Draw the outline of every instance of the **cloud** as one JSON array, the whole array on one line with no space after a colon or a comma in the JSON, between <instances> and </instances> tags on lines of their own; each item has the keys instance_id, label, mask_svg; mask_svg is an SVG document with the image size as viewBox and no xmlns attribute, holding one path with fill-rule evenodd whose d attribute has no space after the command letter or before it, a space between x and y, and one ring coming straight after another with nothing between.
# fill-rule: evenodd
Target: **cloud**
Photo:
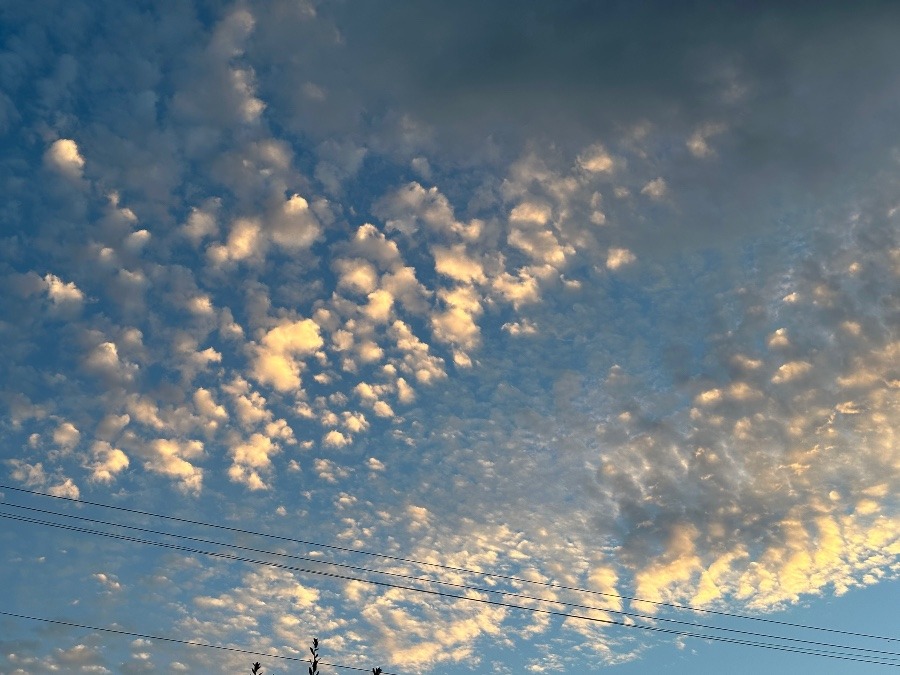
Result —
<instances>
[{"instance_id":1,"label":"cloud","mask_svg":"<svg viewBox=\"0 0 900 675\"><path fill-rule=\"evenodd\" d=\"M627 249L621 248L611 248L607 254L606 267L611 270L617 270L632 263L636 260L636 256L632 252Z\"/></svg>"},{"instance_id":2,"label":"cloud","mask_svg":"<svg viewBox=\"0 0 900 675\"><path fill-rule=\"evenodd\" d=\"M85 162L75 141L68 139L58 139L51 144L44 154L44 161L46 165L71 180L81 180Z\"/></svg>"},{"instance_id":3,"label":"cloud","mask_svg":"<svg viewBox=\"0 0 900 675\"><path fill-rule=\"evenodd\" d=\"M291 251L308 248L322 234L322 228L316 216L311 210L306 199L295 193L279 207L271 219L272 235L272 240L281 247Z\"/></svg>"},{"instance_id":4,"label":"cloud","mask_svg":"<svg viewBox=\"0 0 900 675\"><path fill-rule=\"evenodd\" d=\"M127 455L121 450L112 446L107 441L98 441L93 444L91 451L94 462L90 464L91 474L91 481L105 483L111 483L119 473L128 468L130 461Z\"/></svg>"},{"instance_id":5,"label":"cloud","mask_svg":"<svg viewBox=\"0 0 900 675\"><path fill-rule=\"evenodd\" d=\"M352 442L352 438L349 436L337 430L330 430L325 435L322 442L327 447L332 447L337 448L345 446Z\"/></svg>"},{"instance_id":6,"label":"cloud","mask_svg":"<svg viewBox=\"0 0 900 675\"><path fill-rule=\"evenodd\" d=\"M173 439L157 439L144 445L139 451L145 460L144 468L149 471L163 475L177 481L180 487L188 492L199 493L202 487L203 477L203 469L190 462L201 458L204 454L204 447L202 442L195 440L181 441Z\"/></svg>"},{"instance_id":7,"label":"cloud","mask_svg":"<svg viewBox=\"0 0 900 675\"><path fill-rule=\"evenodd\" d=\"M233 463L228 470L228 476L232 481L242 483L252 490L266 489L267 487L260 474L266 474L271 472L271 456L280 452L280 448L268 437L260 433L254 433L251 437L234 445L230 450Z\"/></svg>"},{"instance_id":8,"label":"cloud","mask_svg":"<svg viewBox=\"0 0 900 675\"><path fill-rule=\"evenodd\" d=\"M647 182L642 188L640 193L646 195L652 199L657 200L661 199L666 195L668 188L666 181L660 177Z\"/></svg>"},{"instance_id":9,"label":"cloud","mask_svg":"<svg viewBox=\"0 0 900 675\"><path fill-rule=\"evenodd\" d=\"M816 18L782 6L762 13L649 3L636 8L526 4L513 13L484 4L423 1L401 13L367 7L277 1L216 8L177 4L151 16L110 3L24 4L11 11L0 75L0 135L7 129L0 179L6 190L0 251L0 355L6 368L0 387L5 470L16 483L77 497L86 480L93 494L225 518L257 519L271 529L315 526L324 541L593 588L738 611L769 610L897 577L896 457L898 252L895 154L885 139L898 138L894 9L837 10ZM406 592L379 594L358 584L307 587L272 569L239 574L178 556L131 567L123 553L102 571L59 564L32 593L100 612L83 592L132 586L129 569L155 574L153 597L128 596L129 612L203 638L291 650L315 627L339 655L384 654L410 669L492 668L487 653L518 650L527 668L583 671L584 664L631 659L640 646L573 621L520 618L460 601L435 604ZM113 668L70 644L43 641L23 670L70 670L63 661ZM143 641L121 669L166 668ZM180 668L203 673L223 670L201 654L181 655ZM569 598L556 588L540 592L551 603Z\"/></svg>"},{"instance_id":10,"label":"cloud","mask_svg":"<svg viewBox=\"0 0 900 675\"><path fill-rule=\"evenodd\" d=\"M258 260L264 252L266 243L262 235L262 228L259 221L250 219L239 219L233 223L226 243L211 245L207 250L207 257L214 264L219 265L229 261L237 262Z\"/></svg>"},{"instance_id":11,"label":"cloud","mask_svg":"<svg viewBox=\"0 0 900 675\"><path fill-rule=\"evenodd\" d=\"M70 450L76 446L79 442L81 434L77 428L70 422L63 422L53 431L53 442L63 450Z\"/></svg>"},{"instance_id":12,"label":"cloud","mask_svg":"<svg viewBox=\"0 0 900 675\"><path fill-rule=\"evenodd\" d=\"M58 277L52 274L46 274L43 279L46 285L48 298L56 306L80 306L84 301L85 297L83 292L72 282L64 282Z\"/></svg>"},{"instance_id":13,"label":"cloud","mask_svg":"<svg viewBox=\"0 0 900 675\"><path fill-rule=\"evenodd\" d=\"M435 271L459 282L468 283L482 283L486 280L482 265L476 260L468 256L463 245L457 245L452 248L436 247L432 250L435 260Z\"/></svg>"},{"instance_id":14,"label":"cloud","mask_svg":"<svg viewBox=\"0 0 900 675\"><path fill-rule=\"evenodd\" d=\"M285 321L268 331L255 349L254 376L259 382L272 385L278 391L298 390L301 385L300 373L302 368L302 363L297 357L308 356L315 353L324 344L318 325L309 318L295 321Z\"/></svg>"}]
</instances>

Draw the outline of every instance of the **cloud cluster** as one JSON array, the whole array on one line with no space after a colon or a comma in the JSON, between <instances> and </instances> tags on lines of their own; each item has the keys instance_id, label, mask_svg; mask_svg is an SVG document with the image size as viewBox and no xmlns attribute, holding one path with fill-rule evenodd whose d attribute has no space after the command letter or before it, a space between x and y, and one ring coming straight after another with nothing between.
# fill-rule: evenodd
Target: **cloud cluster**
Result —
<instances>
[{"instance_id":1,"label":"cloud cluster","mask_svg":"<svg viewBox=\"0 0 900 675\"><path fill-rule=\"evenodd\" d=\"M896 198L897 126L895 8L836 9L814 19L793 8L707 12L705 6L531 6L514 13L476 3L420 2L404 11L276 0L268 5L183 3L144 11L114 3L13 3L3 10L0 61L0 181L9 197L0 207L0 374L2 468L10 481L61 496L124 499L272 528L459 568L485 569L659 601L764 611L898 577L900 468L896 450L900 349L900 247ZM428 670L479 662L481 643L508 650L551 638L574 649L528 656L533 671L634 658L641 645L596 627L454 600L441 604L398 588L386 593L361 584L317 584L271 568L235 573L184 556L139 568L160 589L154 619L202 639L296 651L314 627L341 659L382 655L401 668ZM10 670L110 669L112 661L88 641L5 657ZM134 580L125 566L77 572L109 599ZM140 642L121 660L134 672L154 670L150 647ZM529 588L551 604L579 600L558 590ZM450 580L492 583L489 576L456 574ZM188 665L178 667L216 670L205 656ZM609 597L598 618L624 607Z\"/></svg>"}]
</instances>

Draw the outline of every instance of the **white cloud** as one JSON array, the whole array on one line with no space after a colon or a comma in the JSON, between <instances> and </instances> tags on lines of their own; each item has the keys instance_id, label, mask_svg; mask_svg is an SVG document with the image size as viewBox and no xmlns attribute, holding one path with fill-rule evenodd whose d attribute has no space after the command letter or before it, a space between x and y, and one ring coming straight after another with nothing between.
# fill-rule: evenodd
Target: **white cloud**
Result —
<instances>
[{"instance_id":1,"label":"white cloud","mask_svg":"<svg viewBox=\"0 0 900 675\"><path fill-rule=\"evenodd\" d=\"M71 478L66 478L56 485L51 485L47 490L48 493L55 496L71 499L80 499L80 491L78 487Z\"/></svg>"},{"instance_id":2,"label":"white cloud","mask_svg":"<svg viewBox=\"0 0 900 675\"><path fill-rule=\"evenodd\" d=\"M480 297L471 286L458 286L452 289L441 289L439 296L446 308L433 314L431 318L432 329L436 338L459 348L463 351L471 350L480 344L480 329L475 319L482 314L483 310Z\"/></svg>"},{"instance_id":3,"label":"white cloud","mask_svg":"<svg viewBox=\"0 0 900 675\"><path fill-rule=\"evenodd\" d=\"M352 442L352 438L348 435L334 429L327 432L323 437L322 441L324 446L338 448L348 445Z\"/></svg>"},{"instance_id":4,"label":"white cloud","mask_svg":"<svg viewBox=\"0 0 900 675\"><path fill-rule=\"evenodd\" d=\"M348 289L354 292L365 294L371 293L376 289L379 279L377 271L371 263L365 260L357 259L342 259L334 260L332 266L338 274L338 287Z\"/></svg>"},{"instance_id":5,"label":"white cloud","mask_svg":"<svg viewBox=\"0 0 900 675\"><path fill-rule=\"evenodd\" d=\"M44 486L47 481L47 477L42 463L38 462L34 464L30 464L20 459L7 459L4 463L11 467L10 476L16 481L30 487L35 486Z\"/></svg>"},{"instance_id":6,"label":"white cloud","mask_svg":"<svg viewBox=\"0 0 900 675\"><path fill-rule=\"evenodd\" d=\"M590 147L583 154L578 157L578 163L584 170L593 173L611 173L615 167L615 161L602 145L597 144Z\"/></svg>"},{"instance_id":7,"label":"white cloud","mask_svg":"<svg viewBox=\"0 0 900 675\"><path fill-rule=\"evenodd\" d=\"M230 452L233 462L228 471L228 476L232 481L241 483L251 490L268 489L260 474L265 474L271 472L272 463L270 457L280 452L280 448L265 435L258 433L253 433L250 438L239 442L231 447Z\"/></svg>"},{"instance_id":8,"label":"white cloud","mask_svg":"<svg viewBox=\"0 0 900 675\"><path fill-rule=\"evenodd\" d=\"M81 434L77 428L70 422L63 422L53 431L53 440L56 445L65 450L71 450L79 443Z\"/></svg>"},{"instance_id":9,"label":"white cloud","mask_svg":"<svg viewBox=\"0 0 900 675\"><path fill-rule=\"evenodd\" d=\"M701 158L705 158L715 155L714 150L710 147L709 142L710 138L725 131L725 125L716 123L707 123L696 129L686 142L688 149L695 157Z\"/></svg>"},{"instance_id":10,"label":"white cloud","mask_svg":"<svg viewBox=\"0 0 900 675\"><path fill-rule=\"evenodd\" d=\"M253 219L238 219L233 223L226 244L214 244L207 248L207 256L214 265L220 265L230 261L257 261L264 252L266 247L266 242L263 236L260 221Z\"/></svg>"},{"instance_id":11,"label":"white cloud","mask_svg":"<svg viewBox=\"0 0 900 675\"><path fill-rule=\"evenodd\" d=\"M83 302L85 298L84 293L78 288L74 282L65 282L58 277L52 274L46 274L43 279L46 285L48 297L54 305L69 305L80 306Z\"/></svg>"},{"instance_id":12,"label":"white cloud","mask_svg":"<svg viewBox=\"0 0 900 675\"><path fill-rule=\"evenodd\" d=\"M781 365L772 379L773 382L778 384L794 380L808 373L813 368L811 363L804 361L792 361Z\"/></svg>"},{"instance_id":13,"label":"white cloud","mask_svg":"<svg viewBox=\"0 0 900 675\"><path fill-rule=\"evenodd\" d=\"M211 392L207 389L200 387L194 393L193 398L194 404L200 414L212 419L219 420L228 420L228 415L224 407L217 404Z\"/></svg>"},{"instance_id":14,"label":"white cloud","mask_svg":"<svg viewBox=\"0 0 900 675\"><path fill-rule=\"evenodd\" d=\"M75 141L68 139L58 139L51 144L44 154L44 161L46 165L70 179L76 180L81 179L85 162Z\"/></svg>"},{"instance_id":15,"label":"white cloud","mask_svg":"<svg viewBox=\"0 0 900 675\"><path fill-rule=\"evenodd\" d=\"M477 224L467 224L457 221L447 197L435 187L426 188L416 182L411 182L400 189L381 200L376 206L375 213L384 219L388 230L394 230L408 236L413 234L422 226L430 233L445 235L471 236L477 229Z\"/></svg>"},{"instance_id":16,"label":"white cloud","mask_svg":"<svg viewBox=\"0 0 900 675\"><path fill-rule=\"evenodd\" d=\"M439 379L446 377L442 359L431 354L428 344L420 340L412 331L409 325L397 319L390 327L389 334L394 340L397 348L403 352L403 356L399 364L401 370L410 374L420 383L429 384Z\"/></svg>"},{"instance_id":17,"label":"white cloud","mask_svg":"<svg viewBox=\"0 0 900 675\"><path fill-rule=\"evenodd\" d=\"M486 280L482 264L477 260L469 256L464 246L459 244L452 247L443 247L437 246L432 249L435 261L435 269L438 273L460 282L467 283L482 283Z\"/></svg>"},{"instance_id":18,"label":"white cloud","mask_svg":"<svg viewBox=\"0 0 900 675\"><path fill-rule=\"evenodd\" d=\"M346 479L350 474L349 470L340 466L330 459L318 458L314 460L314 468L318 477L322 480L328 483L334 484L341 480Z\"/></svg>"},{"instance_id":19,"label":"white cloud","mask_svg":"<svg viewBox=\"0 0 900 675\"><path fill-rule=\"evenodd\" d=\"M309 318L295 321L285 321L268 331L255 349L255 357L253 367L253 377L262 383L271 385L279 391L298 390L301 385L300 374L303 362L297 358L312 355L323 346L324 342L320 334L319 326Z\"/></svg>"},{"instance_id":20,"label":"white cloud","mask_svg":"<svg viewBox=\"0 0 900 675\"><path fill-rule=\"evenodd\" d=\"M130 463L128 456L121 450L114 447L105 441L98 441L93 444L91 451L93 461L90 465L92 482L111 483L117 475L126 469Z\"/></svg>"},{"instance_id":21,"label":"white cloud","mask_svg":"<svg viewBox=\"0 0 900 675\"><path fill-rule=\"evenodd\" d=\"M293 251L309 248L322 233L322 228L316 216L309 207L307 200L295 193L277 209L271 218L272 239L276 244L288 250Z\"/></svg>"},{"instance_id":22,"label":"white cloud","mask_svg":"<svg viewBox=\"0 0 900 675\"><path fill-rule=\"evenodd\" d=\"M221 200L214 199L203 207L192 207L190 215L182 227L182 233L196 245L197 245L205 239L217 236L219 232L217 217L217 213L221 206Z\"/></svg>"},{"instance_id":23,"label":"white cloud","mask_svg":"<svg viewBox=\"0 0 900 675\"><path fill-rule=\"evenodd\" d=\"M190 462L201 458L204 454L203 442L195 440L157 439L143 445L139 450L145 460L144 469L171 478L177 482L181 488L188 492L199 493L202 487L203 470Z\"/></svg>"},{"instance_id":24,"label":"white cloud","mask_svg":"<svg viewBox=\"0 0 900 675\"><path fill-rule=\"evenodd\" d=\"M625 248L610 248L607 254L606 265L609 270L617 270L636 261L636 256L629 250Z\"/></svg>"},{"instance_id":25,"label":"white cloud","mask_svg":"<svg viewBox=\"0 0 900 675\"><path fill-rule=\"evenodd\" d=\"M666 181L660 177L647 182L641 190L641 194L644 194L655 200L661 199L666 195L668 188Z\"/></svg>"}]
</instances>

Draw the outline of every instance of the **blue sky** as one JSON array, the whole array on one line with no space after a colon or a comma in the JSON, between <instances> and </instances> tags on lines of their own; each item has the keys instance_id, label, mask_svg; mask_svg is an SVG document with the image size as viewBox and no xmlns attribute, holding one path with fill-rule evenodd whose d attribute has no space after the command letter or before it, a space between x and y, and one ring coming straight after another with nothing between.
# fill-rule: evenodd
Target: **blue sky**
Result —
<instances>
[{"instance_id":1,"label":"blue sky","mask_svg":"<svg viewBox=\"0 0 900 675\"><path fill-rule=\"evenodd\" d=\"M654 628L674 619L897 653L897 644L667 608L673 604L896 638L900 536L898 417L900 406L900 51L895 40L900 14L892 3L549 3L135 2L6 2L0 10L0 362L1 512L283 563L236 546L315 559L287 564L334 572L329 562L368 568L353 575L375 580L379 571L498 590L461 592L565 612L569 603L591 605L594 618L619 621L629 611ZM318 636L325 661L400 673L637 672L849 672L843 661L657 634L164 548L2 517L0 605L10 613L299 657ZM5 672L244 672L253 657L0 616L0 671ZM394 557L389 559L81 504L75 499ZM21 509L25 506L114 523L104 525ZM269 673L299 668L260 657ZM118 530L115 523L183 537ZM884 666L852 664L853 672L883 672Z\"/></svg>"}]
</instances>

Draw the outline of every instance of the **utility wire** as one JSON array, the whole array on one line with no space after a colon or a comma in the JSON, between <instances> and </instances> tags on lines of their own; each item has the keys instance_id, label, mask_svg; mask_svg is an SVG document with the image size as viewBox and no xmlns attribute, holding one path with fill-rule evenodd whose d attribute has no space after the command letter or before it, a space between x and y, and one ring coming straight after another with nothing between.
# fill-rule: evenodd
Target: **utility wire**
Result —
<instances>
[{"instance_id":1,"label":"utility wire","mask_svg":"<svg viewBox=\"0 0 900 675\"><path fill-rule=\"evenodd\" d=\"M161 641L195 647L201 647L262 657L306 663L310 663L307 658L253 651L241 648L218 645L210 643L190 641L173 638L127 631L120 629L106 628L66 621L0 611L0 615L19 619L23 619L52 624L85 629L132 637ZM357 667L341 664L319 661L320 665L356 671L371 673L371 669ZM387 671L382 671L384 675L400 675Z\"/></svg>"},{"instance_id":2,"label":"utility wire","mask_svg":"<svg viewBox=\"0 0 900 675\"><path fill-rule=\"evenodd\" d=\"M636 623L630 623L597 617L513 604L487 598L460 595L437 590L411 587L390 582L354 577L349 575L288 565L238 556L226 553L208 551L170 543L147 540L129 536L93 530L76 526L50 522L11 514L0 513L0 517L38 524L120 540L160 547L183 552L198 554L239 562L263 565L288 571L309 574L346 581L352 581L390 588L520 610L552 616L643 630L652 632L762 648L805 655L816 656L869 664L900 667L900 662L886 657L868 657L858 654L849 654L818 649L775 644L672 629Z\"/></svg>"},{"instance_id":3,"label":"utility wire","mask_svg":"<svg viewBox=\"0 0 900 675\"><path fill-rule=\"evenodd\" d=\"M261 549L235 544L230 544L207 539L96 519L84 516L63 513L6 502L0 505L56 516L75 519L96 524L118 527L140 532L182 539L221 547L225 547L318 564L327 565L359 572L384 575L411 581L431 583L466 590L493 594L525 600L535 601L565 606L573 609L606 612L622 616L677 624L699 629L712 630L767 639L779 640L816 646L849 650L893 657L900 657L900 652L894 652L776 635L643 614L558 600L552 600L499 589L452 582L425 577L381 570ZM63 525L47 521L35 519L23 521L52 526ZM0 512L0 518L12 515ZM89 533L96 533L91 530L85 530ZM16 515L12 519L20 519Z\"/></svg>"},{"instance_id":4,"label":"utility wire","mask_svg":"<svg viewBox=\"0 0 900 675\"><path fill-rule=\"evenodd\" d=\"M8 485L0 483L0 490L8 490L80 504L95 506L140 515L164 519L187 524L198 525L241 534L246 534L342 552L369 556L416 565L528 584L656 605L678 610L686 610L721 616L808 630L814 630L855 637L896 642L900 642L900 637L884 636L752 616L680 604L649 600L627 595L581 588L550 582L530 580L514 576L428 562L381 553L328 544L249 530L207 522L150 512L119 506L51 494Z\"/></svg>"}]
</instances>

